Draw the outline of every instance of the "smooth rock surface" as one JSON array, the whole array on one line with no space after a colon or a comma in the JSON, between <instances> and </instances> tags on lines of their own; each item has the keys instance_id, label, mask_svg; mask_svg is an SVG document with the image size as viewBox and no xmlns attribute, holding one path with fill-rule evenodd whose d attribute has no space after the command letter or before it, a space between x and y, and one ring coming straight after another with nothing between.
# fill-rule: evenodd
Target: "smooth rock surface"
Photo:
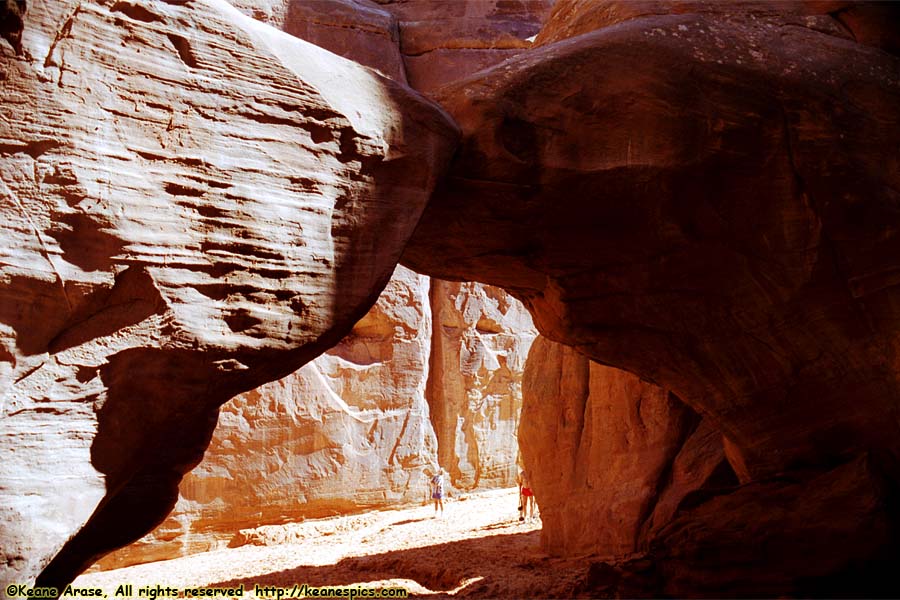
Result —
<instances>
[{"instance_id":1,"label":"smooth rock surface","mask_svg":"<svg viewBox=\"0 0 900 600\"><path fill-rule=\"evenodd\" d=\"M568 38L637 18L677 14L700 14L714 16L723 20L769 20L777 26L790 26L805 27L824 33L880 48L897 55L900 50L900 7L890 2L839 0L781 0L775 3L762 0L732 0L724 3L711 0L557 0L545 25L535 40L536 46Z\"/></svg>"},{"instance_id":2,"label":"smooth rock surface","mask_svg":"<svg viewBox=\"0 0 900 600\"><path fill-rule=\"evenodd\" d=\"M900 214L896 209L900 172L886 151L899 137L900 62L884 52L812 30L686 15L638 19L533 50L446 90L440 99L464 129L464 141L450 174L430 204L403 259L410 267L435 276L478 280L509 289L532 310L539 331L601 362L627 370L670 390L713 421L726 438L730 461L743 481L799 466L840 462L864 447L899 453L900 291L894 274L900 266Z\"/></svg>"},{"instance_id":3,"label":"smooth rock surface","mask_svg":"<svg viewBox=\"0 0 900 600\"><path fill-rule=\"evenodd\" d=\"M855 41L849 33L820 25L836 21L767 15L684 14L644 16L536 48L442 90L438 99L459 122L465 135L449 176L438 189L403 256L405 264L436 277L477 280L506 288L527 304L541 333L600 363L626 370L674 393L707 422L683 443L696 449L671 463L675 486L638 528L645 558L626 566L630 577L646 577L649 596L818 595L825 593L896 596L897 518L895 487L900 478L900 278L900 171L894 150L900 135L900 62L891 54ZM690 465L717 449L716 438L742 486L689 493L697 478ZM585 462L571 460L561 475L580 484ZM568 521L587 523L597 508L586 501ZM603 582L607 567L624 577L623 563L595 568L595 582ZM580 531L555 541L561 548Z\"/></svg>"},{"instance_id":4,"label":"smooth rock surface","mask_svg":"<svg viewBox=\"0 0 900 600\"><path fill-rule=\"evenodd\" d=\"M0 440L0 582L38 582L62 584L101 554L138 538L164 518L176 500L178 482L200 459L215 425L218 406L233 395L286 375L337 342L370 306L388 280L438 172L452 151L456 130L443 113L408 90L357 65L245 17L222 0L189 2L31 2L25 17L21 56L0 40L3 116L0 125L0 191L4 245L0 264L0 371L3 388Z\"/></svg>"},{"instance_id":5,"label":"smooth rock surface","mask_svg":"<svg viewBox=\"0 0 900 600\"><path fill-rule=\"evenodd\" d=\"M401 49L408 79L411 86L425 93L432 93L443 85L500 62L532 46L530 39L539 32L542 24L549 14L553 0L519 0L512 2L504 0L418 0L414 2L399 0L378 0L384 9L392 13L398 21Z\"/></svg>"}]
</instances>

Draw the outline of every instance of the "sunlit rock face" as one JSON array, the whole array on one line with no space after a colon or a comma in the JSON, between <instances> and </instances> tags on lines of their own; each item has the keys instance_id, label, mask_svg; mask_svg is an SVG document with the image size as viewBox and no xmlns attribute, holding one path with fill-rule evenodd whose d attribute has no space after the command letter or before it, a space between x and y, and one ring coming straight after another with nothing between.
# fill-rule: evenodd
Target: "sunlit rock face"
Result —
<instances>
[{"instance_id":1,"label":"sunlit rock face","mask_svg":"<svg viewBox=\"0 0 900 600\"><path fill-rule=\"evenodd\" d=\"M34 581L50 584L66 581L97 556L142 536L164 517L176 501L178 482L200 459L215 425L218 406L235 394L286 375L340 340L369 308L387 282L440 169L452 151L457 130L441 111L388 79L246 17L223 1L185 2L31 2L25 17L21 54L0 40L3 116L0 125L0 192L4 241L0 263L0 367L3 382L0 478L0 569L2 583Z\"/></svg>"},{"instance_id":2,"label":"sunlit rock face","mask_svg":"<svg viewBox=\"0 0 900 600\"><path fill-rule=\"evenodd\" d=\"M436 277L477 280L508 289L532 311L539 332L597 362L625 370L674 394L720 433L725 454L742 487L716 498L688 495L645 541L668 595L723 594L816 594L830 587L855 593L897 590L882 568L896 558L896 509L891 492L898 480L900 375L900 290L894 275L900 267L900 171L893 151L900 136L900 63L894 55L855 39L833 14L685 12L681 14L648 14L569 38L549 36L544 44L441 90L438 99L462 126L464 138L447 179L440 185L403 257L406 265ZM811 515L800 516L804 486L813 486ZM733 587L703 575L719 568L733 576ZM808 543L810 529L819 529L818 544ZM608 5L583 2L588 13ZM740 545L745 552L729 556L729 545ZM846 545L832 542L852 530Z\"/></svg>"},{"instance_id":3,"label":"sunlit rock face","mask_svg":"<svg viewBox=\"0 0 900 600\"><path fill-rule=\"evenodd\" d=\"M236 544L241 529L263 525L422 501L427 490L427 472L435 462L437 447L425 395L431 339L431 316L428 279L400 266L373 308L338 345L287 377L238 396L221 407L218 426L202 463L182 480L179 499L170 517L147 537L100 560L101 567L108 568L178 556Z\"/></svg>"},{"instance_id":4,"label":"sunlit rock face","mask_svg":"<svg viewBox=\"0 0 900 600\"><path fill-rule=\"evenodd\" d=\"M434 314L434 337L428 393L441 464L447 471L454 487L463 490L515 485L518 460L517 432L522 404L522 375L530 346L536 334L529 314L519 302L500 289L475 283L448 282L435 279L432 283L432 307Z\"/></svg>"},{"instance_id":5,"label":"sunlit rock face","mask_svg":"<svg viewBox=\"0 0 900 600\"><path fill-rule=\"evenodd\" d=\"M522 403L521 379L528 350L536 333L525 307L502 290L481 284L434 281L399 266L376 304L338 345L291 375L241 395L221 407L218 425L202 461L180 484L180 497L171 515L158 528L140 540L101 559L97 567L103 569L171 558L245 542L240 530L286 521L418 503L427 500L429 475L438 463L449 472L448 494L515 485L519 455L517 431Z\"/></svg>"},{"instance_id":6,"label":"sunlit rock face","mask_svg":"<svg viewBox=\"0 0 900 600\"><path fill-rule=\"evenodd\" d=\"M428 279L411 284L409 271L400 267L377 304L355 329L380 327L378 347L390 348L364 368L332 358L342 348L356 348L362 339L371 351L371 336L350 337L296 373L227 403L203 462L181 484L181 495L172 516L145 538L99 561L101 569L183 555L230 544L240 528L308 517L421 501L426 492L422 463L441 464L450 474L448 493L514 485L519 455L516 434L521 406L521 375L534 330L530 316L519 302L497 287L434 281L430 301L420 305L419 296ZM404 82L404 76L395 19L370 2L277 0L269 2L229 0L246 14ZM337 452L341 470L324 476L308 465L320 462L319 448L297 442L311 436L334 441L333 425L344 422L333 415L317 426L314 417L298 422L293 407L325 403L325 408L313 410L313 415L330 415L336 401L365 408L388 399L397 405L383 414L377 409L365 418L389 432L372 443L368 429L360 434L349 424L339 433L346 446ZM409 21L406 25L421 33L442 14L469 24L470 34L501 36L501 28L522 36L535 33L536 5L513 11L470 7L460 14L456 3L417 6L431 21ZM395 349L409 347L410 327L427 347L417 348L414 360ZM403 465L398 467L394 425L403 425ZM264 429L266 440L278 439L279 452L273 460L267 443L260 443L255 429ZM456 79L462 71L432 69L431 81ZM414 322L404 319L410 297L423 318ZM430 414L422 408L422 394L409 391L427 382ZM504 39L519 51L531 44L506 33ZM501 50L483 48L479 50L499 61ZM320 374L328 374L328 393L323 392ZM279 474L258 483L259 472ZM431 309L439 316L432 336ZM390 292L394 288L408 290L405 295ZM390 377L373 377L372 372L388 373ZM257 405L274 407L272 415ZM264 416L245 416L261 409ZM436 455L435 439L439 440L440 458ZM260 492L248 495L247 485ZM224 472L234 483L223 483ZM225 445L219 440L239 440ZM502 23L493 18L503 13Z\"/></svg>"}]
</instances>

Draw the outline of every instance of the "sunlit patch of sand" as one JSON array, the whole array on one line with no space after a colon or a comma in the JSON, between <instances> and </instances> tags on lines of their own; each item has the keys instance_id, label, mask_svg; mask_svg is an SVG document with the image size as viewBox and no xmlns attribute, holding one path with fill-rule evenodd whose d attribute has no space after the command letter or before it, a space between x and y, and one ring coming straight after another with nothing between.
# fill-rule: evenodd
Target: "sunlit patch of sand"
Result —
<instances>
[{"instance_id":1,"label":"sunlit patch of sand","mask_svg":"<svg viewBox=\"0 0 900 600\"><path fill-rule=\"evenodd\" d=\"M444 516L435 518L431 506L376 512L262 527L240 536L256 544L193 555L183 558L82 575L75 585L104 587L111 599L116 586L131 582L136 593L143 585L182 588L211 586L226 587L245 586L245 598L254 596L254 586L292 587L296 584L315 586L405 587L412 596L431 597L493 596L539 597L568 595L584 571L584 565L545 556L539 548L540 520L518 522L516 489L490 491L447 502Z\"/></svg>"}]
</instances>

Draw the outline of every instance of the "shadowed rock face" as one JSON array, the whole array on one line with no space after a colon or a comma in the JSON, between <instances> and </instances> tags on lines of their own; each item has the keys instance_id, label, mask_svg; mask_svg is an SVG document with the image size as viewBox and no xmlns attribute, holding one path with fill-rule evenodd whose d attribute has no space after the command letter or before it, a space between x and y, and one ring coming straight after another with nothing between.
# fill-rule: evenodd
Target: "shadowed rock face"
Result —
<instances>
[{"instance_id":1,"label":"shadowed rock face","mask_svg":"<svg viewBox=\"0 0 900 600\"><path fill-rule=\"evenodd\" d=\"M697 15L638 19L532 51L449 90L441 101L460 122L466 135L449 177L437 192L404 256L407 265L438 276L477 279L512 290L534 313L539 330L601 362L627 369L667 388L711 418L729 440L729 458L743 481L795 466L844 460L862 447L897 451L898 291L894 275L900 255L897 161L883 153L897 138L898 61L882 52L805 28L722 22Z\"/></svg>"},{"instance_id":2,"label":"shadowed rock face","mask_svg":"<svg viewBox=\"0 0 900 600\"><path fill-rule=\"evenodd\" d=\"M591 555L594 562L581 590L591 595L693 597L800 595L853 597L890 594L897 584L883 577L889 568L893 534L891 487L877 462L864 454L835 468L799 469L740 485L726 460L720 432L666 391L631 374L594 363L571 348L538 338L532 346L524 376L524 403L519 433L524 461L541 508L543 547L552 554L575 556Z\"/></svg>"},{"instance_id":3,"label":"shadowed rock face","mask_svg":"<svg viewBox=\"0 0 900 600\"><path fill-rule=\"evenodd\" d=\"M289 373L338 341L373 303L392 272L440 168L452 150L457 131L443 113L402 86L243 16L223 1L198 2L41 2L28 8L19 59L2 47L4 121L0 122L0 204L4 244L0 261L0 367L3 382L0 478L0 579L4 583L34 580L50 585L66 582L95 557L145 534L173 507L181 475L199 462L215 424L218 406L233 395Z\"/></svg>"},{"instance_id":4,"label":"shadowed rock face","mask_svg":"<svg viewBox=\"0 0 900 600\"><path fill-rule=\"evenodd\" d=\"M732 588L690 574L692 562L721 566L735 577L734 593L765 595L787 590L805 594L850 581L896 554L892 531L900 422L900 289L896 275L900 266L900 166L893 151L900 136L900 64L895 56L856 41L831 18L770 14L680 14L643 16L534 49L441 91L439 100L459 122L465 135L448 177L438 189L404 255L405 265L439 277L477 280L508 289L532 310L538 330L596 362L627 370L675 394L721 435L725 454L742 487L714 501L701 493L655 517L643 547L662 562L666 594L720 594ZM809 517L823 531L817 554L801 539L808 533L801 498L785 512L777 508L805 485L815 486ZM725 543L747 545L746 552L729 564ZM573 459L567 478L579 484L584 462ZM806 558L803 570L778 559L793 553ZM874 576L855 589L877 590L885 582ZM827 542L855 529L847 546ZM622 551L598 544L593 549L603 556ZM582 523L599 509L587 502Z\"/></svg>"},{"instance_id":5,"label":"shadowed rock face","mask_svg":"<svg viewBox=\"0 0 900 600\"><path fill-rule=\"evenodd\" d=\"M457 80L516 55L531 46L530 38L536 35L549 14L553 0L454 0L418 0L411 2L400 0L377 0L384 10L391 12L397 18L403 62L410 85L424 93L430 94L449 82Z\"/></svg>"},{"instance_id":6,"label":"shadowed rock face","mask_svg":"<svg viewBox=\"0 0 900 600\"><path fill-rule=\"evenodd\" d=\"M798 26L880 48L894 54L900 52L900 7L891 2L834 0L782 0L776 3L757 0L733 0L725 3L706 0L557 0L549 19L535 40L538 46L618 24L635 18L679 14L702 14L726 20L768 20L777 26Z\"/></svg>"},{"instance_id":7,"label":"shadowed rock face","mask_svg":"<svg viewBox=\"0 0 900 600\"><path fill-rule=\"evenodd\" d=\"M725 458L720 433L668 391L623 371L595 363L570 348L539 337L532 346L524 374L522 419L519 434L524 462L541 509L543 547L554 555L593 555L610 561L644 551L660 527L668 523L687 495L703 490L724 491L732 488L738 483Z\"/></svg>"},{"instance_id":8,"label":"shadowed rock face","mask_svg":"<svg viewBox=\"0 0 900 600\"><path fill-rule=\"evenodd\" d=\"M23 18L27 7L26 0L3 0L0 3L0 34L13 48L17 53L21 53L21 33L24 26Z\"/></svg>"},{"instance_id":9,"label":"shadowed rock face","mask_svg":"<svg viewBox=\"0 0 900 600\"><path fill-rule=\"evenodd\" d=\"M233 5L246 14L339 55L356 61L400 82L406 82L406 75L400 48L398 23L391 13L368 0L240 0L227 0Z\"/></svg>"}]
</instances>

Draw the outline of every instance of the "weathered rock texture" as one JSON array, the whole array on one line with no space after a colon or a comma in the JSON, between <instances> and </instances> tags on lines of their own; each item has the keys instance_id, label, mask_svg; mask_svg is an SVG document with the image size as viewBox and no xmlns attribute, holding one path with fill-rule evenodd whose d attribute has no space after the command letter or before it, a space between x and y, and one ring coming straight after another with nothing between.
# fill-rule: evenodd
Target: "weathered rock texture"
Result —
<instances>
[{"instance_id":1,"label":"weathered rock texture","mask_svg":"<svg viewBox=\"0 0 900 600\"><path fill-rule=\"evenodd\" d=\"M748 18L775 20L781 26L789 24L809 28L883 49L894 54L900 53L900 7L891 2L839 0L782 0L778 2L767 2L763 0L738 0L727 2L719 2L708 0L557 0L546 24L535 39L535 44L540 45L568 38L637 18L678 14L699 14L726 19L744 20Z\"/></svg>"},{"instance_id":2,"label":"weathered rock texture","mask_svg":"<svg viewBox=\"0 0 900 600\"><path fill-rule=\"evenodd\" d=\"M495 64L519 53L531 46L530 38L538 33L553 4L553 0L519 0L512 2L504 0L419 0L412 2L401 0L375 0L395 16L399 24L400 47L410 85L423 92L432 92L443 85Z\"/></svg>"},{"instance_id":3,"label":"weathered rock texture","mask_svg":"<svg viewBox=\"0 0 900 600\"><path fill-rule=\"evenodd\" d=\"M202 463L182 480L180 498L169 518L146 537L99 560L99 568L113 568L218 548L242 540L240 530L292 520L426 501L428 476L438 462L451 474L447 492L515 485L519 455L516 435L522 403L521 379L528 350L536 333L525 307L502 290L473 283L432 282L400 266L373 308L338 345L290 376L237 397L221 408L219 423Z\"/></svg>"},{"instance_id":4,"label":"weathered rock texture","mask_svg":"<svg viewBox=\"0 0 900 600\"><path fill-rule=\"evenodd\" d=\"M742 484L756 485L758 509L777 512L784 478L817 486L815 520L831 533L857 528L846 545L818 545L816 555L800 540L807 527L795 511L751 529L753 511L705 515L701 506L672 553L695 560L717 554L709 540L733 540L728 531L754 530L742 567L746 593L766 595L770 581L792 582L796 594L811 589L813 578L859 575L857 557L894 556L897 550L881 532L897 511L883 492L898 481L897 458L900 453L900 279L900 169L894 149L900 136L900 60L888 53L856 41L832 21L778 15L686 14L641 17L534 49L443 90L438 99L460 123L465 138L448 177L432 199L404 256L406 265L433 276L481 281L509 289L531 309L539 331L596 361L629 371L674 393L723 434L726 456ZM793 553L829 567L792 572L775 557ZM847 513L844 493L850 488L862 504ZM858 590L873 589L879 579L861 578ZM687 583L675 595L691 595Z\"/></svg>"},{"instance_id":5,"label":"weathered rock texture","mask_svg":"<svg viewBox=\"0 0 900 600\"><path fill-rule=\"evenodd\" d=\"M462 283L433 280L431 297L434 316L433 349L428 393L441 466L448 471L452 484L459 489L487 488L515 485L518 460L516 437L522 403L522 375L529 348L536 334L529 314L520 303L499 289L474 283Z\"/></svg>"},{"instance_id":6,"label":"weathered rock texture","mask_svg":"<svg viewBox=\"0 0 900 600\"><path fill-rule=\"evenodd\" d=\"M407 82L417 90L430 93L445 84L502 61L527 49L549 15L554 0L520 0L513 2L501 0L417 0L413 2L387 0L228 0L244 13L347 58L357 61L399 81Z\"/></svg>"},{"instance_id":7,"label":"weathered rock texture","mask_svg":"<svg viewBox=\"0 0 900 600\"><path fill-rule=\"evenodd\" d=\"M533 344L525 370L522 421L519 432L524 462L539 501L543 523L542 544L550 553L562 555L594 554L612 561L646 549L647 532L654 534L661 525L667 524L684 496L696 490L734 486L737 482L725 458L720 435L674 395L627 372L594 363L576 351L540 337Z\"/></svg>"},{"instance_id":8,"label":"weathered rock texture","mask_svg":"<svg viewBox=\"0 0 900 600\"><path fill-rule=\"evenodd\" d=\"M218 406L232 396L288 374L338 341L369 308L389 278L440 168L453 148L456 130L443 113L395 82L246 17L223 1L141 2L31 2L25 17L21 58L1 40L0 201L4 244L0 258L0 370L3 382L0 481L0 581L51 583L66 582L97 556L140 537L163 519L175 502L178 482L200 459L215 425Z\"/></svg>"},{"instance_id":9,"label":"weathered rock texture","mask_svg":"<svg viewBox=\"0 0 900 600\"><path fill-rule=\"evenodd\" d=\"M401 54L398 25L393 15L370 0L227 0L246 14L323 48L376 70L397 81L406 82L405 70Z\"/></svg>"},{"instance_id":10,"label":"weathered rock texture","mask_svg":"<svg viewBox=\"0 0 900 600\"><path fill-rule=\"evenodd\" d=\"M863 448L897 449L898 290L894 275L900 255L896 190L900 172L880 149L893 147L900 129L897 113L898 61L884 53L803 27L777 28L769 22L725 22L687 14L634 20L529 52L448 91L442 100L464 127L465 139L450 176L429 207L404 257L411 266L436 275L480 279L512 289L534 312L539 329L595 358L656 381L711 416L732 443L730 457L744 480L795 465L845 459Z\"/></svg>"},{"instance_id":11,"label":"weathered rock texture","mask_svg":"<svg viewBox=\"0 0 900 600\"><path fill-rule=\"evenodd\" d=\"M427 472L436 461L437 446L425 396L431 336L431 316L428 279L400 266L374 307L337 346L291 375L234 398L220 409L219 423L202 463L182 480L179 500L169 518L149 536L104 558L100 564L108 568L178 556L225 546L244 528L424 500L427 489Z\"/></svg>"}]
</instances>

